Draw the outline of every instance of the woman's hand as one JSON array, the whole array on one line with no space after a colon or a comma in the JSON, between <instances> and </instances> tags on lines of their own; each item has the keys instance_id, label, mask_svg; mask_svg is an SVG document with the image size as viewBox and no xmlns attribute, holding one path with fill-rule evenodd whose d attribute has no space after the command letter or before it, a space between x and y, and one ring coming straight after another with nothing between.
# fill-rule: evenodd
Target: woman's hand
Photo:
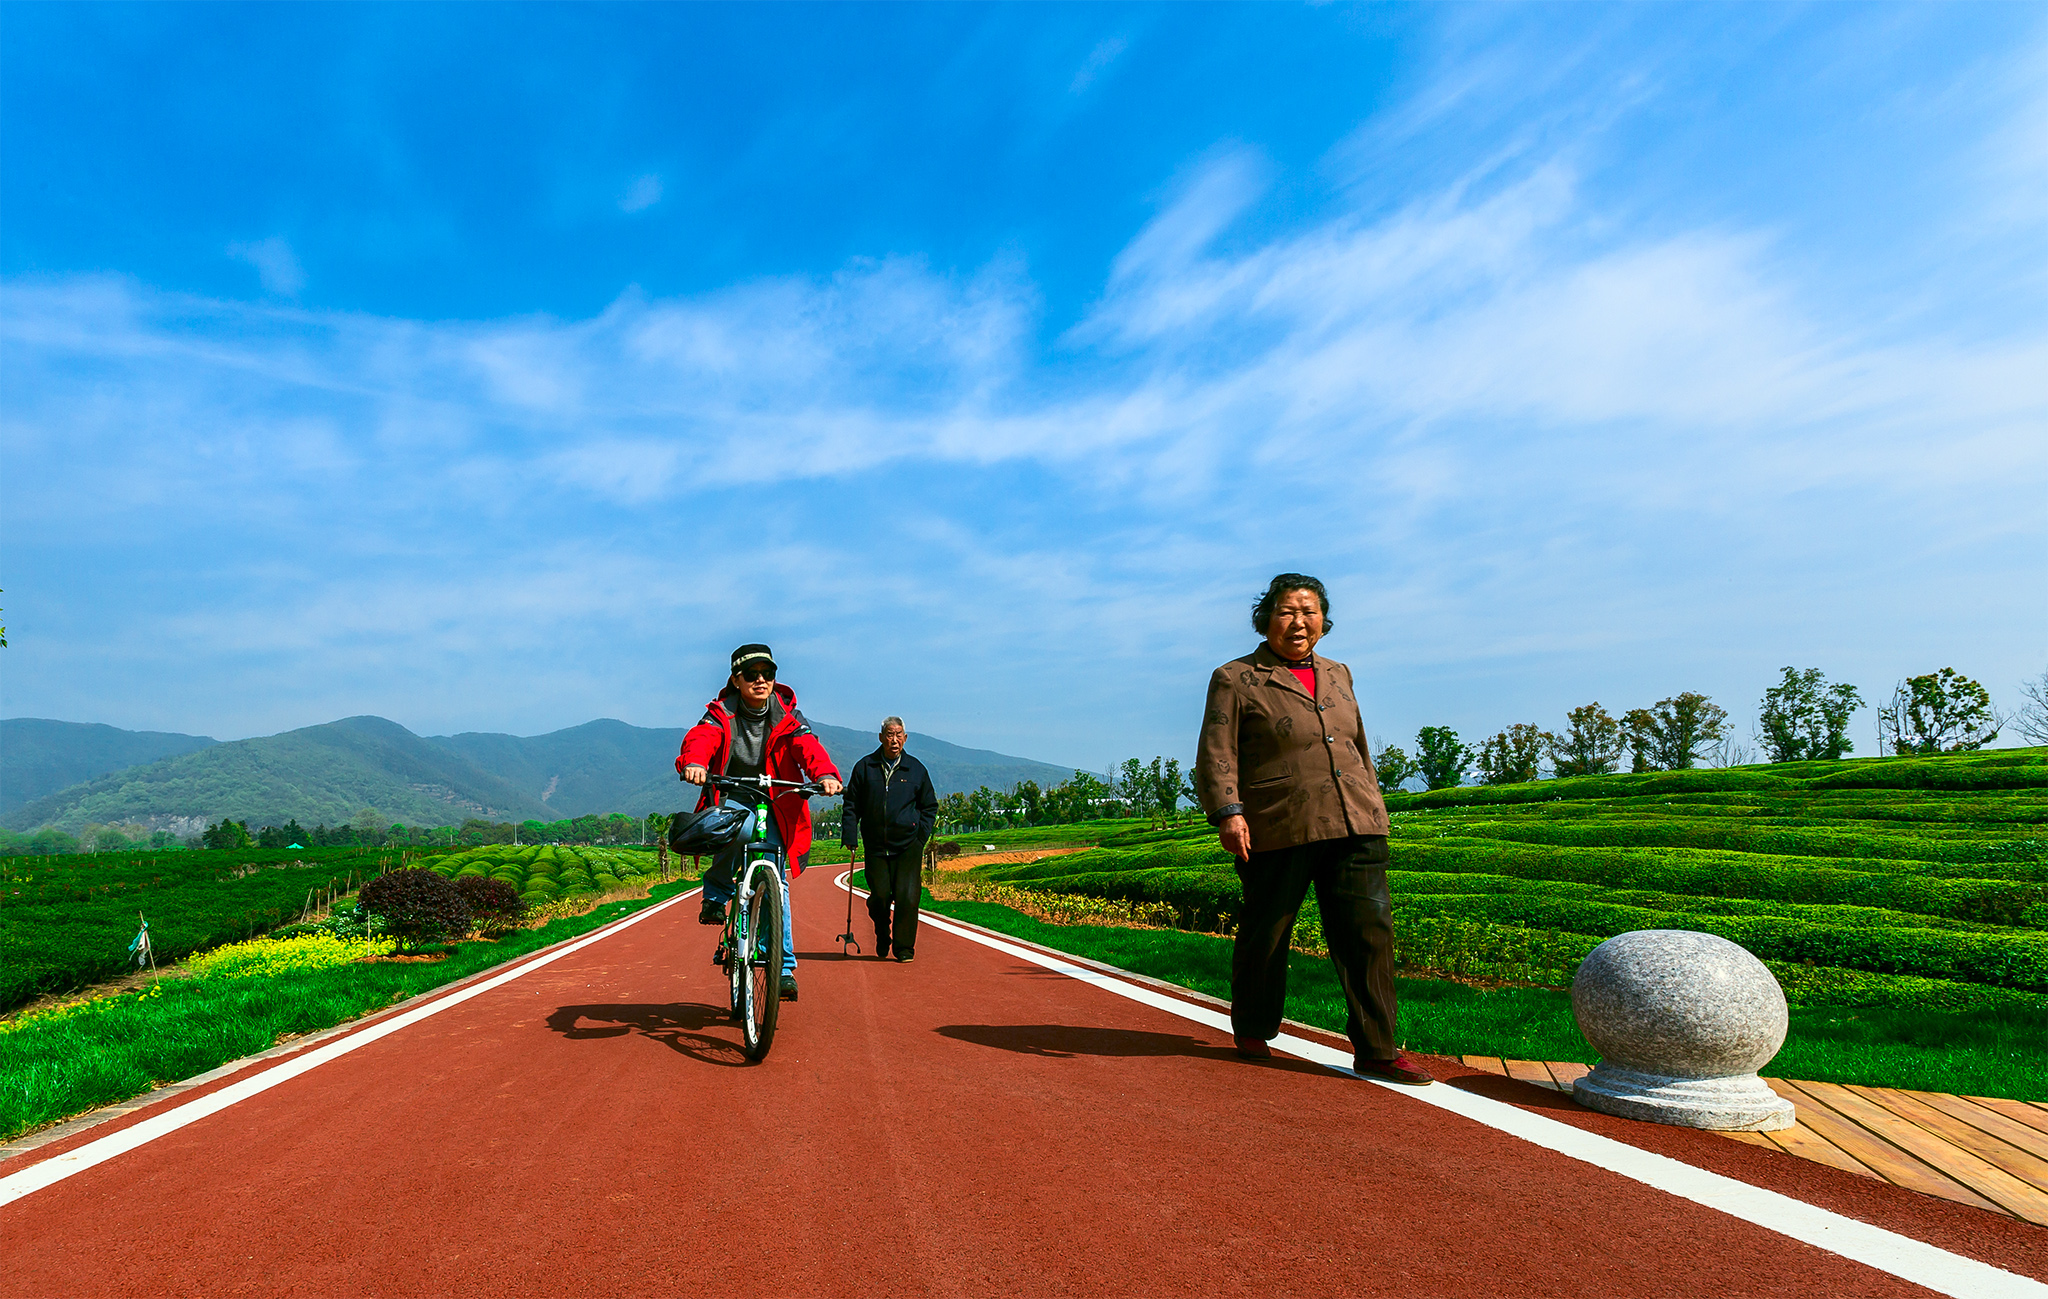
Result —
<instances>
[{"instance_id":1,"label":"woman's hand","mask_svg":"<svg viewBox=\"0 0 2048 1299\"><path fill-rule=\"evenodd\" d=\"M831 777L825 777L819 783L827 796L836 796L841 793L843 786L838 779Z\"/></svg>"},{"instance_id":2,"label":"woman's hand","mask_svg":"<svg viewBox=\"0 0 2048 1299\"><path fill-rule=\"evenodd\" d=\"M1242 815L1234 815L1226 818L1218 824L1219 841L1224 849L1240 862L1247 861L1251 852L1251 839L1247 822Z\"/></svg>"},{"instance_id":3,"label":"woman's hand","mask_svg":"<svg viewBox=\"0 0 2048 1299\"><path fill-rule=\"evenodd\" d=\"M699 764L690 764L683 769L682 777L685 782L700 786L704 784L708 774L706 766Z\"/></svg>"}]
</instances>

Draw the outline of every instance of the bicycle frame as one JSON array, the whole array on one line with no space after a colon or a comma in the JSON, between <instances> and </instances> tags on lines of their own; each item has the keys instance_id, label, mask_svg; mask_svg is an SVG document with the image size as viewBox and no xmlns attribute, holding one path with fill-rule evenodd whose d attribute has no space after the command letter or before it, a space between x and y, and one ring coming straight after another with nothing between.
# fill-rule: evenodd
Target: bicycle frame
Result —
<instances>
[{"instance_id":1,"label":"bicycle frame","mask_svg":"<svg viewBox=\"0 0 2048 1299\"><path fill-rule=\"evenodd\" d=\"M743 1027L743 1053L756 1063L767 1055L778 1019L784 938L789 919L786 913L783 872L787 869L787 849L768 844L775 785L787 786L790 792L822 792L815 782L779 780L765 776L752 779L709 778L721 791L751 794L753 834L735 870L733 897L721 943L713 959L724 966L730 984L731 1012ZM768 933L755 933L753 919L759 909ZM761 909L755 905L763 890L771 891Z\"/></svg>"}]
</instances>

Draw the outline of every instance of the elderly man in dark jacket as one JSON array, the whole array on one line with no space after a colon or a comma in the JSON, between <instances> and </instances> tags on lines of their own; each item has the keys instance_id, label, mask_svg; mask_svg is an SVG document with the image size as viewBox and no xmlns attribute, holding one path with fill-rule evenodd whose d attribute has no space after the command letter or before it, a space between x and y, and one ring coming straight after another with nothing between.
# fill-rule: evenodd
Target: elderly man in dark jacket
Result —
<instances>
[{"instance_id":1,"label":"elderly man in dark jacket","mask_svg":"<svg viewBox=\"0 0 2048 1299\"><path fill-rule=\"evenodd\" d=\"M1198 743L1195 782L1199 801L1237 864L1244 898L1233 952L1231 1021L1239 1055L1265 1059L1282 1024L1291 931L1311 882L1316 890L1327 945L1344 991L1357 1072L1386 1081L1420 1085L1433 1080L1397 1050L1391 902L1386 876L1389 824L1349 668L1313 652L1330 625L1327 589L1314 577L1291 573L1276 576L1253 610L1253 626L1266 639L1254 652L1215 669Z\"/></svg>"},{"instance_id":2,"label":"elderly man in dark jacket","mask_svg":"<svg viewBox=\"0 0 2048 1299\"><path fill-rule=\"evenodd\" d=\"M923 849L936 824L938 801L925 766L904 751L906 730L900 717L886 718L880 731L878 749L855 764L847 781L841 821L843 842L851 851L866 837L866 876L869 889L868 908L877 935L877 956L887 958L892 952L901 964L913 961L918 927Z\"/></svg>"}]
</instances>

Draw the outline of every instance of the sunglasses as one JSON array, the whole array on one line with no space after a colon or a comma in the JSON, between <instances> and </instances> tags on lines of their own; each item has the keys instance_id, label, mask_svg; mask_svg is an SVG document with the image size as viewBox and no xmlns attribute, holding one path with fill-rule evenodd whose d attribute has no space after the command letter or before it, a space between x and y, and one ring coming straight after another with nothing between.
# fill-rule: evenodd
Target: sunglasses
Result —
<instances>
[{"instance_id":1,"label":"sunglasses","mask_svg":"<svg viewBox=\"0 0 2048 1299\"><path fill-rule=\"evenodd\" d=\"M754 683L763 680L774 681L776 677L776 669L772 667L764 668L747 667L738 672L740 676L745 682Z\"/></svg>"}]
</instances>

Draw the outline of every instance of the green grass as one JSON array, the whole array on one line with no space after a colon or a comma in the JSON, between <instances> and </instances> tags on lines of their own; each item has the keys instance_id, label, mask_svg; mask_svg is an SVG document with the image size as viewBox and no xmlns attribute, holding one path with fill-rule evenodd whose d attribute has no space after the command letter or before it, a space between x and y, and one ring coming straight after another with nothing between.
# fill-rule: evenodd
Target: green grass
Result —
<instances>
[{"instance_id":1,"label":"green grass","mask_svg":"<svg viewBox=\"0 0 2048 1299\"><path fill-rule=\"evenodd\" d=\"M1807 1006L1793 1006L1787 1042L1765 1071L1782 1077L2048 1101L2048 1019L2031 1006L2001 1006L1959 1013L1890 1006ZM1440 979L1396 978L1404 1049L1445 1056L1481 1055L1594 1063L1598 1056L1576 1029L1567 992L1546 988L1481 989ZM933 901L927 892L928 910L1228 1000L1231 939L1186 931L1047 924L995 903ZM1341 1034L1347 1013L1330 961L1296 953L1291 962L1287 1017Z\"/></svg>"},{"instance_id":2,"label":"green grass","mask_svg":"<svg viewBox=\"0 0 2048 1299\"><path fill-rule=\"evenodd\" d=\"M103 999L58 1013L28 1017L0 1028L0 1141L11 1138L96 1107L132 1098L160 1084L191 1077L269 1047L283 1035L302 1035L328 1028L602 925L696 885L694 880L654 885L650 897L606 904L583 916L554 920L540 929L515 932L496 942L457 943L448 959L437 963L358 964L251 977L210 976L163 979L150 991Z\"/></svg>"},{"instance_id":3,"label":"green grass","mask_svg":"<svg viewBox=\"0 0 2048 1299\"><path fill-rule=\"evenodd\" d=\"M147 917L159 962L175 961L195 951L257 934L299 917L310 893L337 890L415 855L408 850L344 848L336 849L139 852L0 859L0 1012L45 993L65 992L118 974L132 964L126 948L138 930L138 914Z\"/></svg>"}]
</instances>

